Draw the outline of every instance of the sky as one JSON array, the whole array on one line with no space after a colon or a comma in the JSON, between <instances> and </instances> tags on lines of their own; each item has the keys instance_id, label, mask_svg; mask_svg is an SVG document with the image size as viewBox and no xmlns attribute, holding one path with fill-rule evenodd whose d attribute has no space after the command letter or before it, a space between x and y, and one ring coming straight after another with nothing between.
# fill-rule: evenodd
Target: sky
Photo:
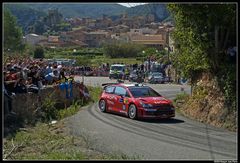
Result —
<instances>
[{"instance_id":1,"label":"sky","mask_svg":"<svg viewBox=\"0 0 240 163\"><path fill-rule=\"evenodd\" d=\"M118 3L118 4L128 7L133 7L138 5L147 4L145 3Z\"/></svg>"}]
</instances>

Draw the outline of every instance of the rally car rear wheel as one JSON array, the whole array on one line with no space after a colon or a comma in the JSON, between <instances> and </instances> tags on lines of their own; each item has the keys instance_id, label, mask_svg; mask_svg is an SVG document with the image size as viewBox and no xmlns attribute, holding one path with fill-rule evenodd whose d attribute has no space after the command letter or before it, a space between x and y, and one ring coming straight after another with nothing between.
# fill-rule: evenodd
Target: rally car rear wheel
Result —
<instances>
[{"instance_id":1,"label":"rally car rear wheel","mask_svg":"<svg viewBox=\"0 0 240 163\"><path fill-rule=\"evenodd\" d=\"M133 104L132 104L129 106L128 113L129 118L133 119L137 119L137 109L135 105Z\"/></svg>"},{"instance_id":2,"label":"rally car rear wheel","mask_svg":"<svg viewBox=\"0 0 240 163\"><path fill-rule=\"evenodd\" d=\"M106 112L106 104L105 100L102 99L101 101L100 99L99 106L101 112Z\"/></svg>"}]
</instances>

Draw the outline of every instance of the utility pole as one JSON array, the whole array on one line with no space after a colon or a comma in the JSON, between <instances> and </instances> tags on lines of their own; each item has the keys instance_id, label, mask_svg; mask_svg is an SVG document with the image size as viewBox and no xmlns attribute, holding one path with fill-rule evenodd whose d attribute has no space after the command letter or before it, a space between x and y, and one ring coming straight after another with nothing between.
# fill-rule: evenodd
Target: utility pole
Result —
<instances>
[{"instance_id":1,"label":"utility pole","mask_svg":"<svg viewBox=\"0 0 240 163\"><path fill-rule=\"evenodd\" d=\"M170 60L169 55L170 51L169 46L169 35L170 37L169 32L169 27L167 30L167 47L168 51L167 49L168 53L167 51L168 55L168 65L169 67ZM169 78L170 76L170 69L168 66L168 71L167 72Z\"/></svg>"},{"instance_id":2,"label":"utility pole","mask_svg":"<svg viewBox=\"0 0 240 163\"><path fill-rule=\"evenodd\" d=\"M169 45L170 41L169 40L170 40L169 29L167 30L168 32L167 31L168 38L168 45L167 43L168 47L168 63L170 62L169 56L170 50L169 49L170 49Z\"/></svg>"}]
</instances>

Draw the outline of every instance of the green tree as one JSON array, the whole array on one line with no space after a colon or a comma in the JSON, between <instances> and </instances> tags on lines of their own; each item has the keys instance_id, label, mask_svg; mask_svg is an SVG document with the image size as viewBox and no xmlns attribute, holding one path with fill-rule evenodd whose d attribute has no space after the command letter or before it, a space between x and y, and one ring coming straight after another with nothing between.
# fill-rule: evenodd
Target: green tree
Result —
<instances>
[{"instance_id":1,"label":"green tree","mask_svg":"<svg viewBox=\"0 0 240 163\"><path fill-rule=\"evenodd\" d=\"M4 9L4 22L3 20L4 26L4 37L3 35L4 41L4 51L8 51L12 52L21 51L24 49L24 44L22 42L23 35L22 34L22 30L17 24L16 17L12 15L10 11L8 9Z\"/></svg>"},{"instance_id":2,"label":"green tree","mask_svg":"<svg viewBox=\"0 0 240 163\"><path fill-rule=\"evenodd\" d=\"M44 58L44 49L43 48L39 46L40 47L36 47L34 51L34 58Z\"/></svg>"},{"instance_id":3,"label":"green tree","mask_svg":"<svg viewBox=\"0 0 240 163\"><path fill-rule=\"evenodd\" d=\"M127 58L136 57L140 55L144 47L144 46L139 45L131 43L127 43L117 42L118 41L109 44L105 44L103 45L103 49L106 55L112 58L123 58L121 57Z\"/></svg>"},{"instance_id":4,"label":"green tree","mask_svg":"<svg viewBox=\"0 0 240 163\"><path fill-rule=\"evenodd\" d=\"M212 74L213 78L217 77L218 85L225 96L227 102L226 107L236 106L235 100L236 94L236 64L231 63L229 60L229 56L226 51L230 47L236 46L236 9L237 5L228 3L223 4L169 4L168 7L175 21L175 29L173 36L176 46L176 50L173 62L175 67L180 71L182 76L192 79L192 83L195 84L199 74L206 71Z\"/></svg>"},{"instance_id":5,"label":"green tree","mask_svg":"<svg viewBox=\"0 0 240 163\"><path fill-rule=\"evenodd\" d=\"M173 34L173 36L177 45L175 65L179 67L182 71L184 76L189 77L196 72L210 70L214 73L218 72L219 69L222 62L227 60L227 56L226 51L228 47L232 46L236 46L236 4L188 4L190 5L182 4L169 4L168 7L175 21L175 31Z\"/></svg>"}]
</instances>

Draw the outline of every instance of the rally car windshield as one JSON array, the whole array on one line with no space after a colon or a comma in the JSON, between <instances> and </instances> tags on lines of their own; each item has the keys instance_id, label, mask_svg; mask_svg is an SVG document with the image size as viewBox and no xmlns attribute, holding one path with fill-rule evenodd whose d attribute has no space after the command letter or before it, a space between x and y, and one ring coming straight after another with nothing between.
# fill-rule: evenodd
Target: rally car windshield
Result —
<instances>
[{"instance_id":1,"label":"rally car windshield","mask_svg":"<svg viewBox=\"0 0 240 163\"><path fill-rule=\"evenodd\" d=\"M148 87L129 87L129 90L131 93L135 98L142 97L158 97L160 96L161 98L161 95L152 89Z\"/></svg>"},{"instance_id":2,"label":"rally car windshield","mask_svg":"<svg viewBox=\"0 0 240 163\"><path fill-rule=\"evenodd\" d=\"M123 66L112 66L111 69L112 70L122 71L124 68Z\"/></svg>"}]
</instances>

